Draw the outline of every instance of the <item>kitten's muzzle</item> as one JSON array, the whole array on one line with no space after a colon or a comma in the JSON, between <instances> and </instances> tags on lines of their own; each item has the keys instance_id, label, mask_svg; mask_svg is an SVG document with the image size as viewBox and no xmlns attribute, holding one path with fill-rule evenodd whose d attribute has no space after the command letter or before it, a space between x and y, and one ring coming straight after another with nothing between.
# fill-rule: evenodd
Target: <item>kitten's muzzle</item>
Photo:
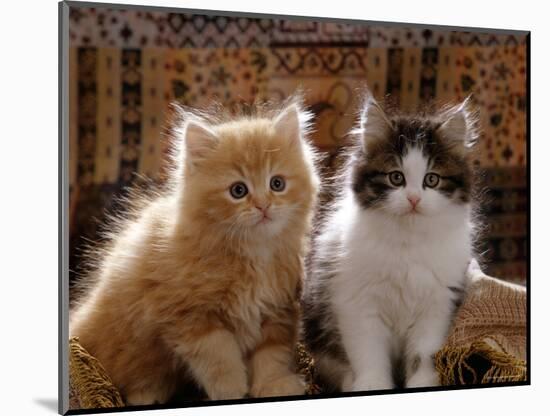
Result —
<instances>
[{"instance_id":1,"label":"kitten's muzzle","mask_svg":"<svg viewBox=\"0 0 550 416\"><path fill-rule=\"evenodd\" d=\"M409 202L413 210L415 210L417 206L421 199L420 196L413 194L409 194L408 196L407 194L407 199Z\"/></svg>"},{"instance_id":2,"label":"kitten's muzzle","mask_svg":"<svg viewBox=\"0 0 550 416\"><path fill-rule=\"evenodd\" d=\"M271 221L272 219L268 211L271 205L272 204L268 203L263 205L257 204L256 203L255 208L261 213L261 217L257 224L265 223Z\"/></svg>"}]
</instances>

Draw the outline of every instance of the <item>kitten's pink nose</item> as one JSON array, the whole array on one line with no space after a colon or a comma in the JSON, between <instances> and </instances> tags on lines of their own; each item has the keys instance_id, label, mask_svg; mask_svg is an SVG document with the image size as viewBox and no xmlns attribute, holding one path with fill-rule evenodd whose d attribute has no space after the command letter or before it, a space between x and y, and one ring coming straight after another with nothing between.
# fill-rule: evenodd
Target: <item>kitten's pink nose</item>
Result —
<instances>
[{"instance_id":1,"label":"kitten's pink nose","mask_svg":"<svg viewBox=\"0 0 550 416\"><path fill-rule=\"evenodd\" d=\"M419 202L421 198L417 195L408 195L407 198L410 203L411 204L414 209Z\"/></svg>"},{"instance_id":2,"label":"kitten's pink nose","mask_svg":"<svg viewBox=\"0 0 550 416\"><path fill-rule=\"evenodd\" d=\"M265 203L261 204L259 203L255 203L255 207L259 210L265 214L266 212L269 208L271 204L269 203Z\"/></svg>"}]
</instances>

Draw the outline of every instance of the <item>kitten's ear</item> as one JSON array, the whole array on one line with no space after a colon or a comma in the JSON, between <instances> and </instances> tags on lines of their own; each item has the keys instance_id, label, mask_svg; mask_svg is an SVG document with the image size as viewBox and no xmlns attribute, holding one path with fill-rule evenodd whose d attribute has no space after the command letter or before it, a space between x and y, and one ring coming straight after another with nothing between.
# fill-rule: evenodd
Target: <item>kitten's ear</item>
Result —
<instances>
[{"instance_id":1,"label":"kitten's ear","mask_svg":"<svg viewBox=\"0 0 550 416\"><path fill-rule=\"evenodd\" d=\"M475 115L470 111L469 106L470 96L466 100L459 105L452 108L444 113L444 120L437 130L438 133L442 135L443 138L457 145L461 145L465 148L469 148L473 146L477 139L475 124Z\"/></svg>"},{"instance_id":2,"label":"kitten's ear","mask_svg":"<svg viewBox=\"0 0 550 416\"><path fill-rule=\"evenodd\" d=\"M301 134L300 111L299 107L295 104L292 104L287 107L275 118L274 123L275 131L282 136L290 139L294 141L299 142Z\"/></svg>"},{"instance_id":3,"label":"kitten's ear","mask_svg":"<svg viewBox=\"0 0 550 416\"><path fill-rule=\"evenodd\" d=\"M210 152L216 148L218 141L218 136L207 126L196 120L191 120L186 124L184 134L184 143L186 151L185 153L187 161L192 164L206 157Z\"/></svg>"},{"instance_id":4,"label":"kitten's ear","mask_svg":"<svg viewBox=\"0 0 550 416\"><path fill-rule=\"evenodd\" d=\"M391 130L391 123L382 108L373 97L370 92L361 114L361 122L360 131L365 148L370 141L375 140L384 139Z\"/></svg>"}]
</instances>

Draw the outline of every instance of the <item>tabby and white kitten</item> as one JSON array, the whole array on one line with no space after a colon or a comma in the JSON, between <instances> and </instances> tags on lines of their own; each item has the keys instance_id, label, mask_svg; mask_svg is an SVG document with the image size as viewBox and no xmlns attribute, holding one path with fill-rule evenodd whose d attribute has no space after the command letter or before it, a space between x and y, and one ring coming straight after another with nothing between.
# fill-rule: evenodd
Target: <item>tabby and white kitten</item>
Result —
<instances>
[{"instance_id":1,"label":"tabby and white kitten","mask_svg":"<svg viewBox=\"0 0 550 416\"><path fill-rule=\"evenodd\" d=\"M316 248L303 298L304 318L304 338L315 359L321 382L329 390L358 391L388 389L398 386L419 387L438 385L438 380L432 358L444 342L456 304L464 285L467 266L473 255L474 227L471 202L473 177L469 154L476 137L474 120L465 103L430 116L388 116L373 98L369 97L362 112L358 145L349 161L343 194L315 243Z\"/></svg>"}]
</instances>

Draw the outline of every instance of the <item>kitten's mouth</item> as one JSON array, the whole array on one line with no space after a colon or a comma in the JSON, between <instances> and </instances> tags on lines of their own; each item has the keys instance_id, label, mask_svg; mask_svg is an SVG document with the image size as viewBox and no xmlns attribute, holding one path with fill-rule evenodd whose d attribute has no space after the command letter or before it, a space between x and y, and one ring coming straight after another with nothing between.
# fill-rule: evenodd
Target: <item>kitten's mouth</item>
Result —
<instances>
[{"instance_id":1,"label":"kitten's mouth","mask_svg":"<svg viewBox=\"0 0 550 416\"><path fill-rule=\"evenodd\" d=\"M255 224L258 225L265 224L270 222L273 220L268 215L264 214L264 216Z\"/></svg>"},{"instance_id":2,"label":"kitten's mouth","mask_svg":"<svg viewBox=\"0 0 550 416\"><path fill-rule=\"evenodd\" d=\"M421 215L421 212L415 207L413 208L412 208L407 211L406 211L404 215L409 216L414 216Z\"/></svg>"}]
</instances>

